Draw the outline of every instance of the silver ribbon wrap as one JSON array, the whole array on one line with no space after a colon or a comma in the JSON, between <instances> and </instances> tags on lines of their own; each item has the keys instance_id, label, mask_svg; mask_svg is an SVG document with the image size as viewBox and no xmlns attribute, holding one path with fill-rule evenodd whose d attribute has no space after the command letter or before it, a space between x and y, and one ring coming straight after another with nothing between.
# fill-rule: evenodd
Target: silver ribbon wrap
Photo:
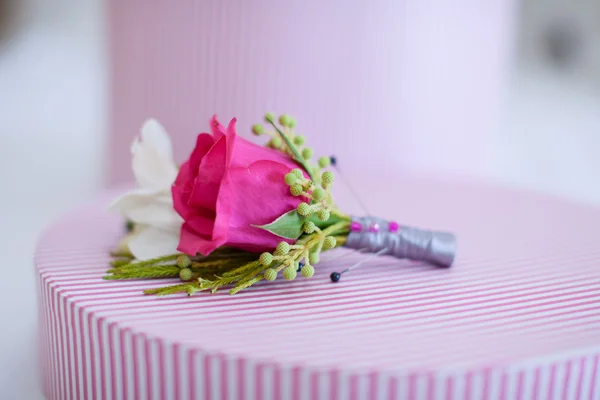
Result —
<instances>
[{"instance_id":1,"label":"silver ribbon wrap","mask_svg":"<svg viewBox=\"0 0 600 400\"><path fill-rule=\"evenodd\" d=\"M456 237L453 233L429 231L400 225L395 233L389 231L390 222L380 218L370 217L353 218L353 222L361 224L362 228L361 232L350 232L345 243L346 247L358 250L362 250L374 253L385 250L382 255L391 255L398 258L426 262L437 266L446 268L452 265L456 251ZM370 230L376 223L379 229L376 233Z\"/></svg>"}]
</instances>

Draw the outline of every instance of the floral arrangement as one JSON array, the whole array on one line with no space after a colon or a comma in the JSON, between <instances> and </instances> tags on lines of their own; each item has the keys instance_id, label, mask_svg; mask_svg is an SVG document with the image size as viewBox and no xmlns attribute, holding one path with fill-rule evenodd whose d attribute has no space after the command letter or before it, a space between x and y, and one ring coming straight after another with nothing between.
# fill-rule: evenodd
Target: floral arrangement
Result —
<instances>
[{"instance_id":1,"label":"floral arrangement","mask_svg":"<svg viewBox=\"0 0 600 400\"><path fill-rule=\"evenodd\" d=\"M230 287L230 293L234 294L262 280L273 281L281 275L286 280L294 280L299 274L306 278L311 278L323 252L342 246L430 262L442 266L449 266L454 256L454 238L451 234L424 231L401 226L395 222L372 217L354 218L338 209L331 194L334 178L329 157L321 157L314 163L312 149L306 146L304 137L295 132L296 119L284 114L276 120L273 114L267 113L264 118L268 127L258 124L251 127L254 135L270 137L265 147L261 147L237 135L235 118L225 128L214 115L210 122L210 133L199 134L190 157L180 167L174 161L170 139L161 125L155 120L147 120L131 147L133 171L137 182L136 188L114 200L110 209L119 211L126 219L127 232L112 255L113 259L105 279L115 280L128 279L172 278L180 280L178 284L145 291L146 294L164 295L182 292L191 295L199 291L215 291L223 287Z\"/></svg>"}]
</instances>

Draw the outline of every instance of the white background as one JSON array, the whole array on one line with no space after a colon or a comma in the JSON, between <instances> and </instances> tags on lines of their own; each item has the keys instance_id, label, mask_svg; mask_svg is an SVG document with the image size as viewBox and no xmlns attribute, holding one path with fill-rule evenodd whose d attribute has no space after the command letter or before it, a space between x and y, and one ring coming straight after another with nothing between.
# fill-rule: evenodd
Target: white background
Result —
<instances>
[{"instance_id":1,"label":"white background","mask_svg":"<svg viewBox=\"0 0 600 400\"><path fill-rule=\"evenodd\" d=\"M101 2L45 2L39 1L24 2L26 17L8 42L3 42L0 59L0 251L3 259L0 302L2 309L0 335L0 399L41 399L37 383L36 342L36 309L37 293L32 255L36 236L49 222L73 206L89 198L101 188L104 177L107 83L105 28L102 21L104 11ZM600 95L593 85L577 76L559 78L546 70L523 68L515 72L506 103L501 134L494 138L493 178L595 204L600 204Z\"/></svg>"},{"instance_id":2,"label":"white background","mask_svg":"<svg viewBox=\"0 0 600 400\"><path fill-rule=\"evenodd\" d=\"M70 2L69 7L60 6L62 2L39 1L27 13L20 31L14 33L9 43L3 42L0 57L0 251L3 261L0 285L0 399L25 400L42 398L38 385L38 364L36 360L37 308L37 292L32 254L37 235L49 222L73 206L92 196L102 182L102 155L104 150L106 70L104 52L103 26L99 17L103 11L96 1Z\"/></svg>"}]
</instances>

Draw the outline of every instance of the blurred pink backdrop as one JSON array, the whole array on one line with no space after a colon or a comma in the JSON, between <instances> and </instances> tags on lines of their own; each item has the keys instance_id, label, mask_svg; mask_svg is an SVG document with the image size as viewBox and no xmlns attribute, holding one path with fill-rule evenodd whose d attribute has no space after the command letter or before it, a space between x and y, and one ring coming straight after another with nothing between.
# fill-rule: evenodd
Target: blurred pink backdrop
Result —
<instances>
[{"instance_id":1,"label":"blurred pink backdrop","mask_svg":"<svg viewBox=\"0 0 600 400\"><path fill-rule=\"evenodd\" d=\"M167 1L123 0L110 2L109 11L111 60L111 123L109 180L111 184L131 179L129 146L145 118L156 117L174 138L177 161L183 160L191 151L196 133L207 130L209 117L216 112L225 123L232 117L238 117L238 133L250 138L250 125L260 121L266 111L294 114L298 121L297 131L303 133L317 154L335 154L343 164L400 169L422 169L485 174L488 170L499 111L510 61L515 0L455 0L403 0L359 1L193 0Z\"/></svg>"}]
</instances>

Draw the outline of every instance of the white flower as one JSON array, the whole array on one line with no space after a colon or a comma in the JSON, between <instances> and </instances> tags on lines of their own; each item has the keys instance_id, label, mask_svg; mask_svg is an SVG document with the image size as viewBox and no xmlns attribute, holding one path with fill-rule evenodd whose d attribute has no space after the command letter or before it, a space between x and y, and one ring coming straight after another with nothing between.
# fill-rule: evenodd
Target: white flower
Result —
<instances>
[{"instance_id":1,"label":"white flower","mask_svg":"<svg viewBox=\"0 0 600 400\"><path fill-rule=\"evenodd\" d=\"M131 147L133 171L137 182L137 188L116 199L109 207L113 210L118 210L127 218L135 223L135 229L122 241L121 246L127 246L136 259L143 260L176 253L183 220L174 209L171 191L171 187L178 173L177 167L173 159L171 140L164 129L156 120L150 119L143 124L140 137L135 139Z\"/></svg>"}]
</instances>

